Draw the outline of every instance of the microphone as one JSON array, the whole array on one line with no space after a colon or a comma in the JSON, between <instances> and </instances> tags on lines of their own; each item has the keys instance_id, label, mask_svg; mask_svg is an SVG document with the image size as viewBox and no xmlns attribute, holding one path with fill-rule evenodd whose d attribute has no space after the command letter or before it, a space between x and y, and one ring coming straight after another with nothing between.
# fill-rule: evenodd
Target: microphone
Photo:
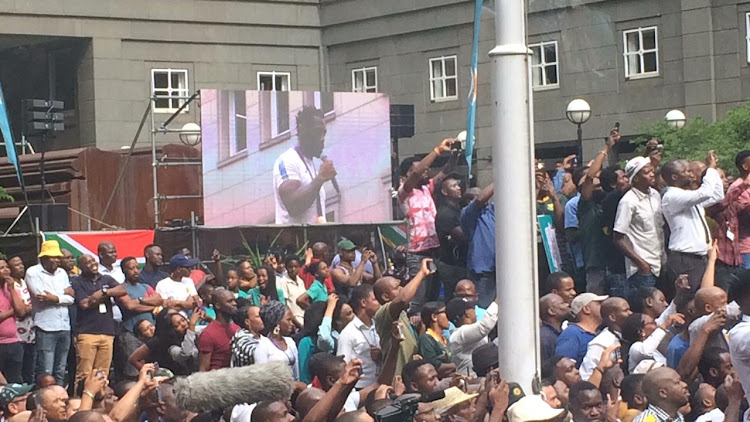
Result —
<instances>
[{"instance_id":1,"label":"microphone","mask_svg":"<svg viewBox=\"0 0 750 422\"><path fill-rule=\"evenodd\" d=\"M198 372L186 377L179 377L175 382L174 387L177 405L181 408L198 413L219 409L224 409L238 404L268 401L287 400L291 395L294 383L289 365L285 362L269 362L271 363L257 364L243 367L227 368L204 372Z\"/></svg>"},{"instance_id":2,"label":"microphone","mask_svg":"<svg viewBox=\"0 0 750 422\"><path fill-rule=\"evenodd\" d=\"M336 192L340 194L340 189L335 176L331 179L330 183L331 182ZM323 155L319 158L323 161L327 160L327 156L325 155Z\"/></svg>"}]
</instances>

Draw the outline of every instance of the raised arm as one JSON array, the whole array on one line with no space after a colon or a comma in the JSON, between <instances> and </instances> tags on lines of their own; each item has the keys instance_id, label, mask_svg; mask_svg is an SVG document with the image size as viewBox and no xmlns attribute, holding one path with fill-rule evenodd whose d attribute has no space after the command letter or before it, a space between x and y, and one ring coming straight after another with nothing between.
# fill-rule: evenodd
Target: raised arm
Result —
<instances>
[{"instance_id":1,"label":"raised arm","mask_svg":"<svg viewBox=\"0 0 750 422\"><path fill-rule=\"evenodd\" d=\"M715 275L716 263L718 256L718 242L715 238L712 243L711 247L708 248L707 255L707 264L701 282L700 288L710 287L715 285Z\"/></svg>"},{"instance_id":2,"label":"raised arm","mask_svg":"<svg viewBox=\"0 0 750 422\"><path fill-rule=\"evenodd\" d=\"M676 370L685 381L688 382L696 377L698 364L709 339L711 335L725 325L726 321L726 314L714 312L703 325L695 339L684 354L678 364Z\"/></svg>"},{"instance_id":3,"label":"raised arm","mask_svg":"<svg viewBox=\"0 0 750 422\"><path fill-rule=\"evenodd\" d=\"M409 175L406 179L401 189L399 189L398 196L399 202L404 201L416 186L423 173L428 170L437 157L442 153L451 151L451 145L456 139L445 139L426 156L418 163L416 168Z\"/></svg>"},{"instance_id":4,"label":"raised arm","mask_svg":"<svg viewBox=\"0 0 750 422\"><path fill-rule=\"evenodd\" d=\"M594 178L598 176L602 169L604 161L607 159L608 153L613 146L621 139L618 128L613 128L610 132L609 138L602 149L593 161L588 170L588 174L585 178L581 186L581 197L587 200L591 199L595 187L593 182Z\"/></svg>"},{"instance_id":5,"label":"raised arm","mask_svg":"<svg viewBox=\"0 0 750 422\"><path fill-rule=\"evenodd\" d=\"M459 150L451 150L451 155L446 163L441 170L433 179L436 186L439 186L443 179L454 171L458 160L459 154Z\"/></svg>"},{"instance_id":6,"label":"raised arm","mask_svg":"<svg viewBox=\"0 0 750 422\"><path fill-rule=\"evenodd\" d=\"M333 280L338 283L354 287L358 285L362 279L363 274L365 265L367 261L364 253L359 265L355 269L353 273L347 275L341 268L337 268L332 271Z\"/></svg>"},{"instance_id":7,"label":"raised arm","mask_svg":"<svg viewBox=\"0 0 750 422\"><path fill-rule=\"evenodd\" d=\"M389 306L389 310L391 315L391 319L398 320L401 312L407 309L411 301L417 293L422 282L431 272L428 265L433 261L431 258L426 258L422 260L420 269L418 273L401 289L399 293Z\"/></svg>"},{"instance_id":8,"label":"raised arm","mask_svg":"<svg viewBox=\"0 0 750 422\"><path fill-rule=\"evenodd\" d=\"M354 359L346 364L339 378L329 390L308 413L303 420L303 422L325 422L334 420L341 411L344 406L349 395L357 382L363 376L359 373L362 364L359 359Z\"/></svg>"}]
</instances>

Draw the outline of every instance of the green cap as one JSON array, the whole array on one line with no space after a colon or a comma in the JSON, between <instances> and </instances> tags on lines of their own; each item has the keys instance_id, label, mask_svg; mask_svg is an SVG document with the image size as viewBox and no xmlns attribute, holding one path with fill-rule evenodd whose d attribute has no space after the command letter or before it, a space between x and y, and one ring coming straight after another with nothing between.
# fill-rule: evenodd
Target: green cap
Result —
<instances>
[{"instance_id":1,"label":"green cap","mask_svg":"<svg viewBox=\"0 0 750 422\"><path fill-rule=\"evenodd\" d=\"M342 239L337 245L338 250L342 250L346 251L353 250L357 247L356 246L351 240L347 239Z\"/></svg>"},{"instance_id":2,"label":"green cap","mask_svg":"<svg viewBox=\"0 0 750 422\"><path fill-rule=\"evenodd\" d=\"M33 389L33 385L28 385L22 384L12 383L4 386L0 392L0 406L6 407L16 398L23 395L29 393Z\"/></svg>"}]
</instances>

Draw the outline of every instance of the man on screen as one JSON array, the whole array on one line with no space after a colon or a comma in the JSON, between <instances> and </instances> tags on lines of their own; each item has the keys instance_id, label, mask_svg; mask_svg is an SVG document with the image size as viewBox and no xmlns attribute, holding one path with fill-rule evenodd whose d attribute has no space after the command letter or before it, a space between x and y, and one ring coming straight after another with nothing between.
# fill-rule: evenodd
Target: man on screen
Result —
<instances>
[{"instance_id":1,"label":"man on screen","mask_svg":"<svg viewBox=\"0 0 750 422\"><path fill-rule=\"evenodd\" d=\"M324 147L326 130L323 111L311 106L304 106L296 116L298 137L298 144L284 152L276 161L273 168L275 208L275 220L276 224L297 223L326 223L325 203L327 199L322 185L336 176L336 171L332 161L320 157ZM313 160L316 156L322 161L317 167Z\"/></svg>"}]
</instances>

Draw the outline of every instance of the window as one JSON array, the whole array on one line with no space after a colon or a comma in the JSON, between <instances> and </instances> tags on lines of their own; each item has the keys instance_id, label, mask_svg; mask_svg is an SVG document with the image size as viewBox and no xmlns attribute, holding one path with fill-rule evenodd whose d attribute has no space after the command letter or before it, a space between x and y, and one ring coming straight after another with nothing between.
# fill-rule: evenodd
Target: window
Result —
<instances>
[{"instance_id":1,"label":"window","mask_svg":"<svg viewBox=\"0 0 750 422\"><path fill-rule=\"evenodd\" d=\"M446 56L435 58L429 60L430 74L430 95L431 101L435 102L457 100L457 56L453 56Z\"/></svg>"},{"instance_id":2,"label":"window","mask_svg":"<svg viewBox=\"0 0 750 422\"><path fill-rule=\"evenodd\" d=\"M273 72L258 72L258 90L269 91L290 91L290 73L271 71Z\"/></svg>"},{"instance_id":3,"label":"window","mask_svg":"<svg viewBox=\"0 0 750 422\"><path fill-rule=\"evenodd\" d=\"M559 83L558 79L559 73L558 62L557 41L543 42L536 44L532 44L529 46L532 52L532 75L533 87L536 89L553 88L559 87Z\"/></svg>"},{"instance_id":4,"label":"window","mask_svg":"<svg viewBox=\"0 0 750 422\"><path fill-rule=\"evenodd\" d=\"M188 71L185 69L152 69L151 74L151 92L153 96L162 97L155 100L155 112L174 113L183 104L186 102L189 94L188 85ZM187 112L189 107L185 107L182 112ZM177 98L165 98L167 97L179 97Z\"/></svg>"},{"instance_id":5,"label":"window","mask_svg":"<svg viewBox=\"0 0 750 422\"><path fill-rule=\"evenodd\" d=\"M646 27L623 32L624 52L625 74L625 78L635 78L643 76L654 76L658 74L658 50L657 27Z\"/></svg>"},{"instance_id":6,"label":"window","mask_svg":"<svg viewBox=\"0 0 750 422\"><path fill-rule=\"evenodd\" d=\"M377 93L377 67L366 67L352 70L352 92L365 93Z\"/></svg>"},{"instance_id":7,"label":"window","mask_svg":"<svg viewBox=\"0 0 750 422\"><path fill-rule=\"evenodd\" d=\"M235 155L247 149L247 120L246 91L232 91L228 98L229 104L230 128L230 155Z\"/></svg>"},{"instance_id":8,"label":"window","mask_svg":"<svg viewBox=\"0 0 750 422\"><path fill-rule=\"evenodd\" d=\"M746 59L749 64L750 62L750 12L746 13L746 38L747 54Z\"/></svg>"}]
</instances>

